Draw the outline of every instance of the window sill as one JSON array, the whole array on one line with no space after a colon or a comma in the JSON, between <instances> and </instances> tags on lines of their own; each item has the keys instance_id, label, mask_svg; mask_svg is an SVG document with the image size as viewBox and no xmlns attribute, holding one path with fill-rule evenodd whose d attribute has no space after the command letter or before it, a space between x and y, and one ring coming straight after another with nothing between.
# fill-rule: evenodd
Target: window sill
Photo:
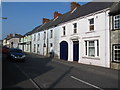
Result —
<instances>
[{"instance_id":1,"label":"window sill","mask_svg":"<svg viewBox=\"0 0 120 90\"><path fill-rule=\"evenodd\" d=\"M62 37L66 37L66 35L62 35L64 36L60 36Z\"/></svg>"},{"instance_id":2,"label":"window sill","mask_svg":"<svg viewBox=\"0 0 120 90\"><path fill-rule=\"evenodd\" d=\"M92 57L88 56L84 56L81 58L91 59L100 60L100 58L98 57Z\"/></svg>"},{"instance_id":3,"label":"window sill","mask_svg":"<svg viewBox=\"0 0 120 90\"><path fill-rule=\"evenodd\" d=\"M112 63L120 63L120 61L112 61Z\"/></svg>"},{"instance_id":4,"label":"window sill","mask_svg":"<svg viewBox=\"0 0 120 90\"><path fill-rule=\"evenodd\" d=\"M78 33L74 33L70 36L78 35Z\"/></svg>"},{"instance_id":5,"label":"window sill","mask_svg":"<svg viewBox=\"0 0 120 90\"><path fill-rule=\"evenodd\" d=\"M93 30L94 31L85 32L85 34L92 33L96 32Z\"/></svg>"},{"instance_id":6,"label":"window sill","mask_svg":"<svg viewBox=\"0 0 120 90\"><path fill-rule=\"evenodd\" d=\"M120 30L120 28L118 29L112 29L112 31Z\"/></svg>"}]
</instances>

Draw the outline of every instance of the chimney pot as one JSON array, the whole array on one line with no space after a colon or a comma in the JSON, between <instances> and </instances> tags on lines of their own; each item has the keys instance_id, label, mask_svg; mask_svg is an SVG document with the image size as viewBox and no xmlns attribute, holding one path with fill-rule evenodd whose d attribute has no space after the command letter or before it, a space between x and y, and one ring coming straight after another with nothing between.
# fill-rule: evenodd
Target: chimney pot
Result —
<instances>
[{"instance_id":1,"label":"chimney pot","mask_svg":"<svg viewBox=\"0 0 120 90\"><path fill-rule=\"evenodd\" d=\"M10 34L9 37L12 38L13 36L13 34Z\"/></svg>"}]
</instances>

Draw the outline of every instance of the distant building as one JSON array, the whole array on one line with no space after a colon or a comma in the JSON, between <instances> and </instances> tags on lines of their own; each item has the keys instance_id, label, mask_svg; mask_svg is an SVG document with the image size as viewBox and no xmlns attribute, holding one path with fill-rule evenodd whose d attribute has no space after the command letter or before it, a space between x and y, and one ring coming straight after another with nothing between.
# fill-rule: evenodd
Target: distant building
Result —
<instances>
[{"instance_id":1,"label":"distant building","mask_svg":"<svg viewBox=\"0 0 120 90\"><path fill-rule=\"evenodd\" d=\"M9 34L11 35L7 35L7 37L3 39L3 46L11 47L10 46L9 40L13 37L13 34Z\"/></svg>"},{"instance_id":2,"label":"distant building","mask_svg":"<svg viewBox=\"0 0 120 90\"><path fill-rule=\"evenodd\" d=\"M31 32L27 32L24 36L19 39L19 48L23 50L25 52L31 52L31 43L32 39Z\"/></svg>"},{"instance_id":3,"label":"distant building","mask_svg":"<svg viewBox=\"0 0 120 90\"><path fill-rule=\"evenodd\" d=\"M6 46L10 48L18 48L19 41L22 36L23 35L18 34L12 35L14 34L9 34L11 35L7 35L7 36L3 41L3 46Z\"/></svg>"}]
</instances>

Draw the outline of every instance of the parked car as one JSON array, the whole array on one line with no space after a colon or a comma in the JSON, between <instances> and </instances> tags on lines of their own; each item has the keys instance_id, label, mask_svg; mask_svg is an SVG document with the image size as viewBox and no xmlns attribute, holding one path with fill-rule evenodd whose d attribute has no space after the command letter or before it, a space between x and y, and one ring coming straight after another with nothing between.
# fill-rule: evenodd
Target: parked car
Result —
<instances>
[{"instance_id":1,"label":"parked car","mask_svg":"<svg viewBox=\"0 0 120 90\"><path fill-rule=\"evenodd\" d=\"M3 54L7 54L9 52L9 48L7 46L3 46L2 48L2 52Z\"/></svg>"},{"instance_id":2,"label":"parked car","mask_svg":"<svg viewBox=\"0 0 120 90\"><path fill-rule=\"evenodd\" d=\"M8 56L8 60L17 61L25 61L25 57L26 57L25 53L20 49L15 48L11 48L10 50L9 48Z\"/></svg>"}]
</instances>

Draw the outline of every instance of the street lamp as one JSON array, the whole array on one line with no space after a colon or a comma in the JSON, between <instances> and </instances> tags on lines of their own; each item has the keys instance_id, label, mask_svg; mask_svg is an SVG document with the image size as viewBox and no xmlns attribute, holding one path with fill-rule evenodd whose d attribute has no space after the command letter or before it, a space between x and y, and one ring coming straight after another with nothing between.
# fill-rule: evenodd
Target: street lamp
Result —
<instances>
[{"instance_id":1,"label":"street lamp","mask_svg":"<svg viewBox=\"0 0 120 90\"><path fill-rule=\"evenodd\" d=\"M7 19L7 17L2 17L2 19Z\"/></svg>"}]
</instances>

